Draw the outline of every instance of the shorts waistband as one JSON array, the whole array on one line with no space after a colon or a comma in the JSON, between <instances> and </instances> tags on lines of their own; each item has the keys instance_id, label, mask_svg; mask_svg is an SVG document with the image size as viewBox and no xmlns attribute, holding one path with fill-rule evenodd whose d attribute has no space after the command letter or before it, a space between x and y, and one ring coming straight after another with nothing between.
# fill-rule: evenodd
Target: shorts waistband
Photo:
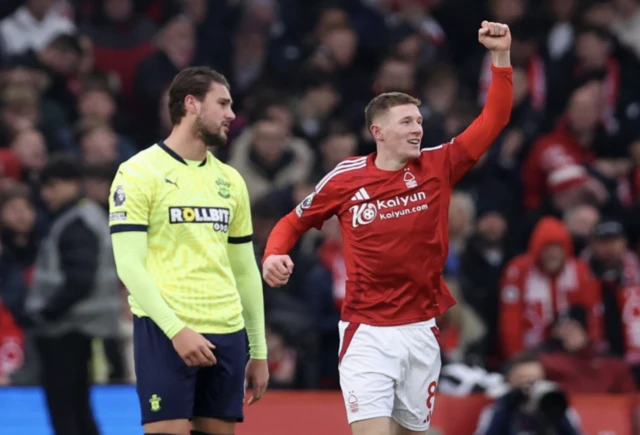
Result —
<instances>
[{"instance_id":1,"label":"shorts waistband","mask_svg":"<svg viewBox=\"0 0 640 435\"><path fill-rule=\"evenodd\" d=\"M383 329L383 328L406 329L418 329L436 327L436 322L435 317L431 319L412 323L396 325L387 325L389 326L382 325L371 325L363 323L359 327L373 328L375 329L379 328ZM351 322L346 322L341 320L340 323L342 324L353 323Z\"/></svg>"}]
</instances>

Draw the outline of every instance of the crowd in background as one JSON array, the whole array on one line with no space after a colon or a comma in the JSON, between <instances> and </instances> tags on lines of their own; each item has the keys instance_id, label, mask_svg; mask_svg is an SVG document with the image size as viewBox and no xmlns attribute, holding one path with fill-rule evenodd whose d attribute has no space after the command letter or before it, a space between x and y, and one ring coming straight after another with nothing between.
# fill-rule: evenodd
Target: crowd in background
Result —
<instances>
[{"instance_id":1,"label":"crowd in background","mask_svg":"<svg viewBox=\"0 0 640 435\"><path fill-rule=\"evenodd\" d=\"M318 180L344 158L374 152L375 146L364 125L363 108L372 97L384 91L402 91L421 99L425 147L437 146L460 133L480 113L491 77L487 52L477 43L477 30L483 18L509 24L513 39L514 107L509 125L478 164L456 187L450 206L450 249L444 275L459 304L438 320L445 365L500 370L504 362L532 349L545 377L559 381L570 391L621 393L633 390L632 375L640 383L640 104L640 0L341 0L92 0L6 0L0 6L0 379L3 384L38 383L38 355L31 347L31 331L19 301L27 300L36 259L51 221L40 195L41 173L55 154L74 155L83 173L84 194L107 210L110 184L119 163L167 136L171 128L167 106L167 88L176 73L189 65L208 65L225 74L231 84L236 116L226 146L211 151L239 170L246 180L252 202L256 258L260 260L271 227L312 191ZM346 279L339 227L335 218L304 237L291 253L297 269L285 289L265 289L270 370L274 388L337 388L338 320ZM98 382L131 382L131 318L122 288L112 296L121 304L119 333L94 338L94 367ZM451 391L474 384L456 382L446 367ZM66 310L79 302L70 297Z\"/></svg>"}]
</instances>

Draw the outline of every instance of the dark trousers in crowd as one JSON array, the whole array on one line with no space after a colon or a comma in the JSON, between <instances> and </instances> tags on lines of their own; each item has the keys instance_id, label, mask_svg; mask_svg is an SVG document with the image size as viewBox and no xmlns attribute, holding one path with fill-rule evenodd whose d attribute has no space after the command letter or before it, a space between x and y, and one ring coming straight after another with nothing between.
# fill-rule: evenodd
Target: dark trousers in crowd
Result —
<instances>
[{"instance_id":1,"label":"dark trousers in crowd","mask_svg":"<svg viewBox=\"0 0 640 435\"><path fill-rule=\"evenodd\" d=\"M92 338L79 333L74 332L60 337L38 337L36 342L41 360L42 373L42 381L48 406L53 431L55 435L98 435L98 430L94 418L90 401L90 389L91 381L89 367L91 356L91 346Z\"/></svg>"}]
</instances>

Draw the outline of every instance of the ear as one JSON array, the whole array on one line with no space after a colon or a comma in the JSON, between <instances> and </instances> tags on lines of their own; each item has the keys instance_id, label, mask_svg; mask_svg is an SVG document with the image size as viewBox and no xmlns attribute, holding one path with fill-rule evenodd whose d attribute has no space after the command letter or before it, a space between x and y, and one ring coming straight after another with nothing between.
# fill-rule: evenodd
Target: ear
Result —
<instances>
[{"instance_id":1,"label":"ear","mask_svg":"<svg viewBox=\"0 0 640 435\"><path fill-rule=\"evenodd\" d=\"M192 95L187 95L185 98L184 103L185 111L188 113L194 114L198 114L199 110L199 101Z\"/></svg>"},{"instance_id":2,"label":"ear","mask_svg":"<svg viewBox=\"0 0 640 435\"><path fill-rule=\"evenodd\" d=\"M383 136L381 127L380 126L376 124L372 124L370 128L369 129L371 134L373 138L377 141L381 140Z\"/></svg>"}]
</instances>

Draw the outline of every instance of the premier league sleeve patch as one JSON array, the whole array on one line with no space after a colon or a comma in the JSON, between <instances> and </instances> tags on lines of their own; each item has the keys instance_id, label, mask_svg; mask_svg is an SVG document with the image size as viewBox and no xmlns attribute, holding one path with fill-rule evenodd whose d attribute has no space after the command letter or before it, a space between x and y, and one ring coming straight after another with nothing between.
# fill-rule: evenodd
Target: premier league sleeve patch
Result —
<instances>
[{"instance_id":1,"label":"premier league sleeve patch","mask_svg":"<svg viewBox=\"0 0 640 435\"><path fill-rule=\"evenodd\" d=\"M315 193L315 192L307 196L296 208L296 213L300 218L305 210L311 207Z\"/></svg>"},{"instance_id":2,"label":"premier league sleeve patch","mask_svg":"<svg viewBox=\"0 0 640 435\"><path fill-rule=\"evenodd\" d=\"M126 201L126 197L123 186L119 185L120 186L117 186L113 195L113 202L116 207L119 207L123 205Z\"/></svg>"}]
</instances>

